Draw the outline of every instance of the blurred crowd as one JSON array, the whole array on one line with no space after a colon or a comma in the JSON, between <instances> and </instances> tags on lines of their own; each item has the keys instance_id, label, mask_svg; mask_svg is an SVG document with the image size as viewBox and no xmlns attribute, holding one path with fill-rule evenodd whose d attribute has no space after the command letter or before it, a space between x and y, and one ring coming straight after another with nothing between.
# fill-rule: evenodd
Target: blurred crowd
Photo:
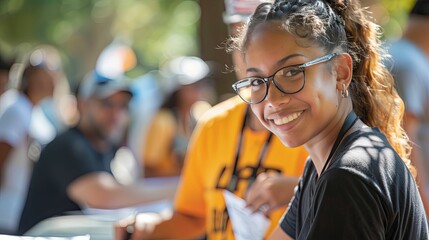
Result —
<instances>
[{"instance_id":1,"label":"blurred crowd","mask_svg":"<svg viewBox=\"0 0 429 240\"><path fill-rule=\"evenodd\" d=\"M119 48L131 50L130 46L114 44L101 53L96 68L86 75L76 90L72 91L63 72L58 50L48 45L38 46L30 52L23 62L1 59L0 138L0 176L1 180L0 197L0 232L10 234L23 233L44 219L88 208L110 209L127 207L162 199L172 199L177 183L149 191L139 183L146 177L180 176L188 141L199 117L216 102L216 94L213 85L213 73L210 64L195 56L184 56L176 57L163 64L159 69L135 79L126 78L126 73L133 65L114 70L105 59L115 56L106 56ZM105 201L115 196L124 197ZM121 66L125 62L116 62Z\"/></svg>"}]
</instances>

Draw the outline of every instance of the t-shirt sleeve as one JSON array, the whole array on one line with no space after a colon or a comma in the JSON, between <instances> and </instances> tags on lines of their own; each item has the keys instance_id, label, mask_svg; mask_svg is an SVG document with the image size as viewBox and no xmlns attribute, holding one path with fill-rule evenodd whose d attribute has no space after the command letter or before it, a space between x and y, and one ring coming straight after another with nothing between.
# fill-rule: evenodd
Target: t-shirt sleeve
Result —
<instances>
[{"instance_id":1,"label":"t-shirt sleeve","mask_svg":"<svg viewBox=\"0 0 429 240\"><path fill-rule=\"evenodd\" d=\"M6 109L4 113L0 117L0 141L5 142L13 146L17 145L24 140L27 136L29 121L28 117L24 117L24 114L21 113L18 108L9 107L11 108Z\"/></svg>"},{"instance_id":2,"label":"t-shirt sleeve","mask_svg":"<svg viewBox=\"0 0 429 240\"><path fill-rule=\"evenodd\" d=\"M280 226L282 230L290 236L290 237L295 238L296 232L296 223L298 204L300 196L300 187L302 179L301 178L298 184L295 188L295 193L288 207L287 211L280 222Z\"/></svg>"},{"instance_id":3,"label":"t-shirt sleeve","mask_svg":"<svg viewBox=\"0 0 429 240\"><path fill-rule=\"evenodd\" d=\"M296 238L297 213L299 206L299 202L301 197L302 189L304 182L304 177L308 175L309 170L310 166L312 163L310 159L307 159L303 174L294 190L294 195L289 204L288 209L285 213L280 222L280 228L292 238Z\"/></svg>"},{"instance_id":4,"label":"t-shirt sleeve","mask_svg":"<svg viewBox=\"0 0 429 240\"><path fill-rule=\"evenodd\" d=\"M202 159L204 159L205 154L204 152L206 141L209 140L204 134L204 124L200 124L195 129L192 137L191 137L184 165L182 170L181 179L176 195L174 207L177 211L195 216L204 217L206 213L205 211L204 190L202 179L206 179L201 175L204 168Z\"/></svg>"},{"instance_id":5,"label":"t-shirt sleeve","mask_svg":"<svg viewBox=\"0 0 429 240\"><path fill-rule=\"evenodd\" d=\"M388 224L382 220L387 219L386 214L387 208L385 202L380 196L375 189L371 187L359 177L344 170L336 170L327 171L320 179L321 182L315 192L313 206L307 214L314 217L308 217L297 239L384 239L385 226Z\"/></svg>"},{"instance_id":6,"label":"t-shirt sleeve","mask_svg":"<svg viewBox=\"0 0 429 240\"><path fill-rule=\"evenodd\" d=\"M50 173L55 181L58 188L65 191L71 183L79 177L89 173L103 171L100 167L100 163L96 164L99 159L97 159L94 152L90 150L89 146L86 146L87 142L73 136L69 135L67 138L63 138L48 145L42 152L39 160Z\"/></svg>"}]
</instances>

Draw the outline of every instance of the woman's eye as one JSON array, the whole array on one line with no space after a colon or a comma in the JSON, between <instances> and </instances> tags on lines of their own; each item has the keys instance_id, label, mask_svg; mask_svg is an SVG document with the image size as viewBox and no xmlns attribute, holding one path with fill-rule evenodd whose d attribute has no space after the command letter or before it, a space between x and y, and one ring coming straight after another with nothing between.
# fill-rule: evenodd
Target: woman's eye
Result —
<instances>
[{"instance_id":1,"label":"woman's eye","mask_svg":"<svg viewBox=\"0 0 429 240\"><path fill-rule=\"evenodd\" d=\"M262 79L256 78L251 81L251 86L258 86L262 84L264 84L264 80Z\"/></svg>"},{"instance_id":2,"label":"woman's eye","mask_svg":"<svg viewBox=\"0 0 429 240\"><path fill-rule=\"evenodd\" d=\"M296 75L301 73L301 69L295 68L297 69L291 68L288 68L284 69L279 73L283 76L288 77L292 77Z\"/></svg>"}]
</instances>

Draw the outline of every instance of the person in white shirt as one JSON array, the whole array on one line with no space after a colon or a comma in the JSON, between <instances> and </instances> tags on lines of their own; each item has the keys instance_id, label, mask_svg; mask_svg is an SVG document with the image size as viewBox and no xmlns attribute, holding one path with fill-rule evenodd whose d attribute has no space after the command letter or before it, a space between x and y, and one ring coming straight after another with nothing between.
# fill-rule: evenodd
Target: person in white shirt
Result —
<instances>
[{"instance_id":1,"label":"person in white shirt","mask_svg":"<svg viewBox=\"0 0 429 240\"><path fill-rule=\"evenodd\" d=\"M0 105L6 105L1 107L0 116L0 214L0 234L14 234L17 229L18 222L26 195L32 167L32 162L28 159L29 141L29 129L33 107L39 103L44 99L53 95L56 77L54 73L44 61L33 62L29 61L23 72L21 80L17 90L11 89L4 93ZM36 50L33 54L42 54L41 50Z\"/></svg>"}]
</instances>

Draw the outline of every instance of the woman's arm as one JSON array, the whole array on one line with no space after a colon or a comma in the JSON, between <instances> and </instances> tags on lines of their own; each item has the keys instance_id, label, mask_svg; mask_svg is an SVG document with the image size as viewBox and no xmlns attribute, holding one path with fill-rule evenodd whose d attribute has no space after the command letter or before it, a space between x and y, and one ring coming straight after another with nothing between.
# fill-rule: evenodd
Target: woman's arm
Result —
<instances>
[{"instance_id":1,"label":"woman's arm","mask_svg":"<svg viewBox=\"0 0 429 240\"><path fill-rule=\"evenodd\" d=\"M277 226L269 237L269 240L293 240L293 238L292 238L288 235L278 226Z\"/></svg>"}]
</instances>

